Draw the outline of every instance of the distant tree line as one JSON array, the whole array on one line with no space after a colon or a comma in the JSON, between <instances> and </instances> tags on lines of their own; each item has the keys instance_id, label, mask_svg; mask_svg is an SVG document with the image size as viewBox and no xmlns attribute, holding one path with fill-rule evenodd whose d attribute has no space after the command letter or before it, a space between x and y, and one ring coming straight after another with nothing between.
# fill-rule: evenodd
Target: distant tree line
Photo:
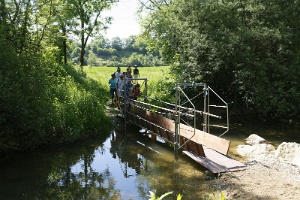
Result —
<instances>
[{"instance_id":1,"label":"distant tree line","mask_svg":"<svg viewBox=\"0 0 300 200\"><path fill-rule=\"evenodd\" d=\"M147 66L161 66L166 64L163 59L158 50L152 51L147 51L147 44L139 41L138 36L131 36L124 39L120 39L120 37L115 37L111 39L108 39L102 36L100 36L93 39L87 46L83 65L96 66L124 66L128 65ZM80 63L80 43L76 43L75 41L70 41L69 49L69 53L70 61L74 64Z\"/></svg>"}]
</instances>

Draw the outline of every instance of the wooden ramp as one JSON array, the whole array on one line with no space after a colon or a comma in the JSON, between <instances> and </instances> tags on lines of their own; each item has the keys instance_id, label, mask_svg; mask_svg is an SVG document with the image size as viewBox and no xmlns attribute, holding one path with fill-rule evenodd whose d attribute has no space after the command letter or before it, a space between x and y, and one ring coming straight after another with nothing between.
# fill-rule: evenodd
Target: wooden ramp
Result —
<instances>
[{"instance_id":1,"label":"wooden ramp","mask_svg":"<svg viewBox=\"0 0 300 200\"><path fill-rule=\"evenodd\" d=\"M179 128L179 143L186 151L182 152L187 155L200 164L214 173L218 173L232 171L244 170L247 167L242 163L237 161L227 155L230 145L230 141L188 126L180 123ZM165 117L156 113L143 109L138 106L132 105L130 111L127 111L128 120L137 125L141 127L146 128L152 133L156 134L165 139L170 143L174 143L175 125L174 120Z\"/></svg>"},{"instance_id":2,"label":"wooden ramp","mask_svg":"<svg viewBox=\"0 0 300 200\"><path fill-rule=\"evenodd\" d=\"M228 156L219 153L210 148L204 147L205 157L201 156L197 156L195 155L191 152L187 151L182 152L191 158L195 161L211 171L211 172L216 173L220 173L236 171L244 170L248 167L246 165Z\"/></svg>"}]
</instances>

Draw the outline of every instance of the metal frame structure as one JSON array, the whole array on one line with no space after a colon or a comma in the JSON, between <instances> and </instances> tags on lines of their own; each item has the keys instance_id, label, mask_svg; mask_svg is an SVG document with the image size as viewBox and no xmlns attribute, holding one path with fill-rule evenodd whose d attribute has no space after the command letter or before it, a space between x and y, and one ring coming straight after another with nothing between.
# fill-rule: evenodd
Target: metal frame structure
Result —
<instances>
[{"instance_id":1,"label":"metal frame structure","mask_svg":"<svg viewBox=\"0 0 300 200\"><path fill-rule=\"evenodd\" d=\"M137 125L151 133L151 138L158 136L162 137L168 142L174 144L174 157L176 161L178 158L178 151L183 148L185 149L182 152L214 173L218 173L230 171L236 171L246 169L245 165L227 156L230 145L230 141L227 140L220 137L226 133L229 129L228 106L226 102L209 87L204 83L180 83L175 85L175 104L170 103L159 100L155 100L167 105L164 107L158 106L147 102L152 99L147 96L147 87L144 96L144 101L134 100L125 95L122 99L123 101L123 113L125 124L125 133L126 131L126 122L127 120ZM210 118L212 117L220 119L223 117L210 113L210 107L223 108L227 108L227 126L214 125L210 124ZM189 98L181 87L203 87L195 97ZM192 101L203 93L204 100L203 111L197 110ZM222 133L219 137L209 133L212 126L219 128L226 128L226 131ZM210 92L221 100L224 105L210 105ZM203 130L196 129L197 124L196 115L201 114L203 118ZM183 120L183 118L189 118L193 119L191 124ZM147 86L147 79L137 79L140 80L144 80ZM188 103L189 107L183 106ZM125 79L128 80L136 80L134 79ZM182 103L183 99L187 100Z\"/></svg>"},{"instance_id":2,"label":"metal frame structure","mask_svg":"<svg viewBox=\"0 0 300 200\"><path fill-rule=\"evenodd\" d=\"M219 137L224 135L229 129L228 104L218 95L205 83L179 83L175 85L175 104L170 103L159 100L156 100L165 104L169 107L171 107L174 109L166 108L147 103L147 99L152 99L147 96L147 78L140 78L136 79L132 78L126 78L123 90L126 91L127 89L127 81L142 80L145 84L144 101L139 101L133 100L128 98L128 95L124 91L123 106L123 112L125 131L126 135L126 128L127 114L135 115L135 113L131 113L128 109L131 102L133 102L136 108L142 109L160 115L169 115L174 121L175 125L175 129L173 133L174 137L173 146L174 144L174 155L175 159L178 159L178 153L179 149L184 148L196 134L197 127L197 123L196 114L201 114L203 117L203 132L210 133L210 127L226 128L226 131L222 133ZM223 117L216 115L210 113L210 107L226 108L227 118L227 126L223 126L210 124L210 118L212 117L220 119ZM180 134L181 129L182 119L183 116L194 119L193 120L192 124L185 122L186 126L192 127L192 135L180 145L181 132ZM181 87L203 87L199 94L194 97L190 98L186 94ZM204 100L203 111L197 110L192 100L201 95L200 94L203 94ZM224 104L219 106L215 105L210 105L210 91L220 99ZM150 121L145 120L143 122L154 125L158 125ZM182 97L186 100L183 104L182 102ZM187 103L189 103L189 106L183 106ZM141 126L139 123L135 125ZM166 130L169 132L171 130Z\"/></svg>"},{"instance_id":3,"label":"metal frame structure","mask_svg":"<svg viewBox=\"0 0 300 200\"><path fill-rule=\"evenodd\" d=\"M176 92L175 99L175 110L177 111L184 107L182 106L181 101L181 93L186 99L185 105L188 101L192 108L186 108L184 109L191 110L192 111L194 116L193 119L193 127L194 131L193 132L193 136L186 141L185 142L185 143L180 146L179 144L180 132L180 119L180 111L179 113L175 118L175 126L177 127L175 131L174 157L177 159L178 157L178 150L184 146L191 138L195 136L196 124L196 113L201 113L203 117L203 131L207 133L210 133L210 127L226 128L226 131L222 133L219 137L224 135L229 129L229 125L228 104L213 90L209 87L208 87L206 83L178 83L175 87ZM203 87L201 94L203 93L204 99L203 111L200 111L196 110L195 106L192 102L190 98L186 95L182 89L182 87ZM223 126L210 124L210 117L212 117L221 119L223 117L215 115L214 115L210 113L210 107L225 108L227 113L226 118L227 122L227 126ZM215 95L225 104L220 106L214 105L210 105L210 91L212 91L214 95Z\"/></svg>"}]
</instances>

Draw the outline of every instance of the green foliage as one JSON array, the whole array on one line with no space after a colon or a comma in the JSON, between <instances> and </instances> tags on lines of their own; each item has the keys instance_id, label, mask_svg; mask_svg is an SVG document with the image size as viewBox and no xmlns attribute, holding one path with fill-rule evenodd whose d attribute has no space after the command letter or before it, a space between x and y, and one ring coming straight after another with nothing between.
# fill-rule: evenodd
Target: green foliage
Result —
<instances>
[{"instance_id":1,"label":"green foliage","mask_svg":"<svg viewBox=\"0 0 300 200\"><path fill-rule=\"evenodd\" d=\"M149 93L148 91L148 96L152 98L167 102L175 102L174 98L175 92L174 87L176 82L174 78L169 72L169 68L165 68L163 69L157 69L155 70L157 75L152 77L153 78L149 78L149 82L150 82L148 87ZM157 102L152 102L155 104L157 104ZM162 106L164 105L159 105Z\"/></svg>"},{"instance_id":2,"label":"green foliage","mask_svg":"<svg viewBox=\"0 0 300 200\"><path fill-rule=\"evenodd\" d=\"M177 81L196 82L206 82L228 102L232 102L238 108L242 106L258 111L263 117L283 118L300 116L300 99L299 66L299 31L300 23L298 19L300 6L299 1L285 2L279 0L273 1L225 1L174 0L168 3L157 0L151 5L153 9L144 21L144 41L153 49L160 48L163 56L172 66L172 70L177 76Z\"/></svg>"},{"instance_id":3,"label":"green foliage","mask_svg":"<svg viewBox=\"0 0 300 200\"><path fill-rule=\"evenodd\" d=\"M75 0L70 0L66 2L70 9L64 10L70 15L72 20L79 20L78 24L74 24L72 32L80 38L81 44L80 62L80 66L84 66L84 59L85 51L88 39L92 36L97 35L98 32L104 30L106 25L110 22L111 18L109 17L102 19L101 14L106 10L110 8L113 2L111 2L104 0L88 0L83 2Z\"/></svg>"},{"instance_id":4,"label":"green foliage","mask_svg":"<svg viewBox=\"0 0 300 200\"><path fill-rule=\"evenodd\" d=\"M70 55L70 60L71 58L72 63L77 64L75 63L79 63L80 52L80 48L79 47L75 47Z\"/></svg>"},{"instance_id":5,"label":"green foliage","mask_svg":"<svg viewBox=\"0 0 300 200\"><path fill-rule=\"evenodd\" d=\"M87 78L72 67L68 66L63 67L57 63L57 58L59 49L50 43L44 46L36 40L29 34L25 36L29 38L25 42L22 49L12 41L20 39L11 36L5 27L1 26L0 31L0 58L2 63L0 67L0 86L1 90L0 101L0 152L9 149L23 149L34 148L44 144L70 142L106 131L111 123L104 111L104 105L108 98L106 94L106 90L102 89L100 84Z\"/></svg>"},{"instance_id":6,"label":"green foliage","mask_svg":"<svg viewBox=\"0 0 300 200\"><path fill-rule=\"evenodd\" d=\"M221 200L226 200L226 198L224 194L222 193L224 192L213 192L212 194L206 197L205 198L205 199L210 200L210 199Z\"/></svg>"},{"instance_id":7,"label":"green foliage","mask_svg":"<svg viewBox=\"0 0 300 200\"><path fill-rule=\"evenodd\" d=\"M150 191L149 190L150 195L147 196L150 197L149 200L161 200L165 197L173 193L174 192L170 192L166 193L159 197L156 197L156 194L154 192Z\"/></svg>"},{"instance_id":8,"label":"green foliage","mask_svg":"<svg viewBox=\"0 0 300 200\"><path fill-rule=\"evenodd\" d=\"M148 66L161 66L165 64L160 55L158 51L152 51L147 52L146 48L146 44L138 40L136 36L131 36L128 38L123 40L118 37L112 38L111 40L100 37L101 38L96 38L88 45L87 50L87 64L90 66L125 66L129 65ZM77 47L73 46L73 51L80 47L77 44ZM72 62L76 62L75 58Z\"/></svg>"},{"instance_id":9,"label":"green foliage","mask_svg":"<svg viewBox=\"0 0 300 200\"><path fill-rule=\"evenodd\" d=\"M173 194L172 190L171 192L168 192L164 194L159 197L156 197L156 196L155 192L149 191L150 194L146 196L150 197L149 198L149 200L161 200L166 197L170 195L171 194ZM179 200L183 199L181 198L183 197L179 194L178 194L176 199Z\"/></svg>"},{"instance_id":10,"label":"green foliage","mask_svg":"<svg viewBox=\"0 0 300 200\"><path fill-rule=\"evenodd\" d=\"M133 52L128 58L124 58L122 59L122 63L129 63L130 65L145 66L160 66L164 65L164 64L161 59L157 58L159 57L155 57L152 55L144 55Z\"/></svg>"}]
</instances>

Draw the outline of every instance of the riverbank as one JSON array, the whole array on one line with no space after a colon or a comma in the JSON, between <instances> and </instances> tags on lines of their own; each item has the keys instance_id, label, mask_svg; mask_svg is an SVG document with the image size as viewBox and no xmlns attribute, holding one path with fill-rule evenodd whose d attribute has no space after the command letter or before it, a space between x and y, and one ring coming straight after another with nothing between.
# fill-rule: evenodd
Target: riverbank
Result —
<instances>
[{"instance_id":1,"label":"riverbank","mask_svg":"<svg viewBox=\"0 0 300 200\"><path fill-rule=\"evenodd\" d=\"M278 158L271 154L263 154L250 158L246 162L248 168L243 171L222 174L216 179L209 181L211 185L215 190L223 193L227 199L236 199L251 200L255 199L266 200L281 200L290 199L294 200L299 199L300 193L300 167L286 162Z\"/></svg>"},{"instance_id":2,"label":"riverbank","mask_svg":"<svg viewBox=\"0 0 300 200\"><path fill-rule=\"evenodd\" d=\"M272 154L261 154L241 161L247 164L248 168L244 171L232 172L222 174L216 179L206 181L205 185L198 186L198 190L205 192L207 197L210 199L221 199L220 195L222 192L227 200L234 199L252 200L257 199L264 200L299 199L300 193L300 167L290 164L279 159ZM111 116L116 127L120 127L121 123L124 123L119 118L113 117L120 111L112 106L107 105L107 113ZM197 191L190 191L185 193L183 199L190 199L192 193ZM199 185L199 181L192 182L192 185ZM207 191L213 191L212 195ZM191 184L190 180L189 185Z\"/></svg>"}]
</instances>

